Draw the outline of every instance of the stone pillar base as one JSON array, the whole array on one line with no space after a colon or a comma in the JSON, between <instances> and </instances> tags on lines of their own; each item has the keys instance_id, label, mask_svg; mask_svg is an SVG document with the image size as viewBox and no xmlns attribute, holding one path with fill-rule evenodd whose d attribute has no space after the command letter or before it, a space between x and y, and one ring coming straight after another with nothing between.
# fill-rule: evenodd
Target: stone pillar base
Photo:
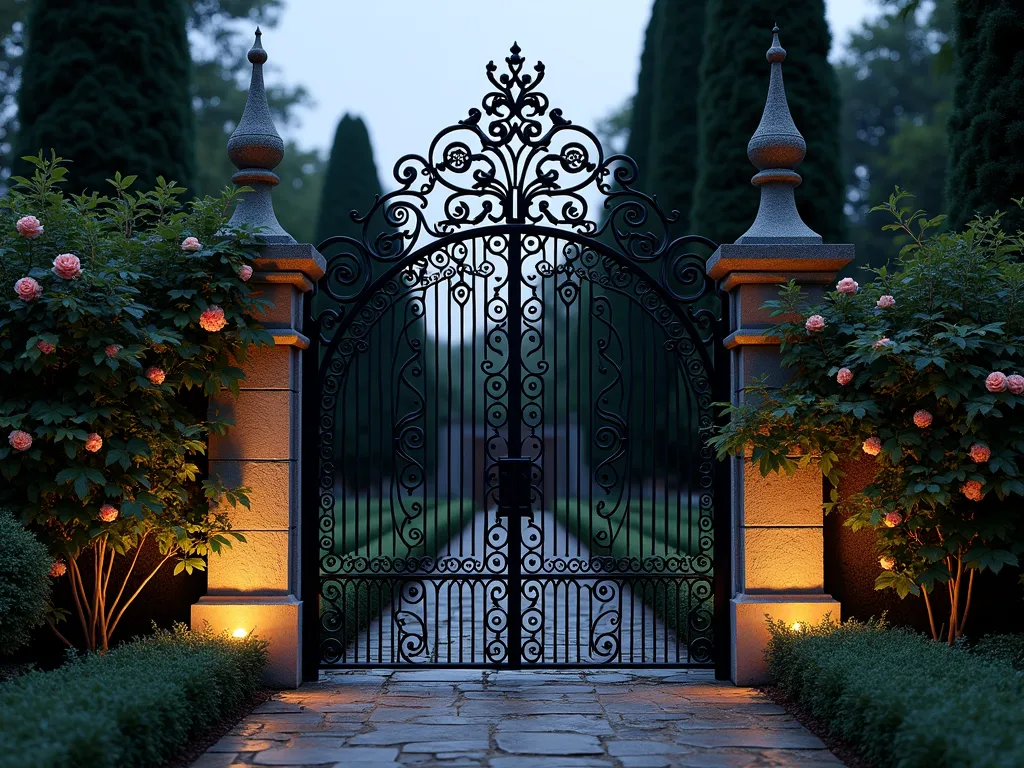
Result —
<instances>
[{"instance_id":1,"label":"stone pillar base","mask_svg":"<svg viewBox=\"0 0 1024 768\"><path fill-rule=\"evenodd\" d=\"M773 620L781 620L789 624L797 622L818 623L830 612L834 621L840 621L840 604L829 595L820 593L808 594L741 594L736 595L731 601L732 644L731 663L731 678L734 684L744 686L760 685L768 682L767 669L764 652L770 637L766 623L765 614L769 615Z\"/></svg>"},{"instance_id":2,"label":"stone pillar base","mask_svg":"<svg viewBox=\"0 0 1024 768\"><path fill-rule=\"evenodd\" d=\"M301 602L293 596L207 596L200 599L191 609L191 626L197 630L208 624L213 631L233 633L237 629L253 632L260 638L269 642L268 661L264 676L265 685L274 688L297 688L301 683Z\"/></svg>"}]
</instances>

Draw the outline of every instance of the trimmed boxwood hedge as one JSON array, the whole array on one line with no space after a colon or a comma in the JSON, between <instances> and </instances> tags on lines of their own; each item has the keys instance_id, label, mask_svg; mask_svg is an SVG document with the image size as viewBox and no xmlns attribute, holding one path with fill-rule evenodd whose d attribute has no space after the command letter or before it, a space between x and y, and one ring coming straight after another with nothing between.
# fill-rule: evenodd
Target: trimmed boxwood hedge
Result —
<instances>
[{"instance_id":1,"label":"trimmed boxwood hedge","mask_svg":"<svg viewBox=\"0 0 1024 768\"><path fill-rule=\"evenodd\" d=\"M51 596L51 580L49 574L53 561L44 545L30 532L24 529L8 510L0 508L0 657L7 655L29 642L32 630L44 624Z\"/></svg>"},{"instance_id":2,"label":"trimmed boxwood hedge","mask_svg":"<svg viewBox=\"0 0 1024 768\"><path fill-rule=\"evenodd\" d=\"M1024 679L1000 653L988 656L938 642L904 629L890 629L881 622L835 624L828 619L820 625L793 632L782 623L769 621L772 636L766 654L770 673L778 691L825 725L831 733L855 749L874 765L907 768L978 767L1024 765Z\"/></svg>"},{"instance_id":3,"label":"trimmed boxwood hedge","mask_svg":"<svg viewBox=\"0 0 1024 768\"><path fill-rule=\"evenodd\" d=\"M180 752L188 743L252 697L260 689L267 644L255 638L239 640L206 632L192 632L181 626L130 642L104 655L93 654L70 660L57 670L30 673L0 685L0 768L119 768L159 766Z\"/></svg>"}]
</instances>

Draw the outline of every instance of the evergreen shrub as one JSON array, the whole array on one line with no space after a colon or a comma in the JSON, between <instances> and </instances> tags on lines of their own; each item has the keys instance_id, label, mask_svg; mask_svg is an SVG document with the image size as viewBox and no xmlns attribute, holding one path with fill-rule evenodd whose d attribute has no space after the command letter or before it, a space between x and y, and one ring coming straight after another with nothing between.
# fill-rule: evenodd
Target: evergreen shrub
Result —
<instances>
[{"instance_id":1,"label":"evergreen shrub","mask_svg":"<svg viewBox=\"0 0 1024 768\"><path fill-rule=\"evenodd\" d=\"M821 624L793 630L781 622L768 621L771 635L766 654L770 676L779 693L813 718L825 724L831 734L848 744L877 767L938 768L969 765L978 768L1024 764L1024 678L1005 661L991 660L902 629L890 629L882 622L836 624L827 617Z\"/></svg>"},{"instance_id":2,"label":"evergreen shrub","mask_svg":"<svg viewBox=\"0 0 1024 768\"><path fill-rule=\"evenodd\" d=\"M241 639L204 632L192 632L180 624L171 631L159 631L153 636L128 643L104 655L90 654L71 659L57 670L32 672L0 685L0 768L144 768L162 765L196 737L250 700L261 687L261 678L266 659L266 643L253 636Z\"/></svg>"},{"instance_id":3,"label":"evergreen shrub","mask_svg":"<svg viewBox=\"0 0 1024 768\"><path fill-rule=\"evenodd\" d=\"M51 592L49 573L53 561L46 548L33 534L22 527L7 510L0 509L0 656L11 653L27 643L32 630L45 623Z\"/></svg>"}]
</instances>

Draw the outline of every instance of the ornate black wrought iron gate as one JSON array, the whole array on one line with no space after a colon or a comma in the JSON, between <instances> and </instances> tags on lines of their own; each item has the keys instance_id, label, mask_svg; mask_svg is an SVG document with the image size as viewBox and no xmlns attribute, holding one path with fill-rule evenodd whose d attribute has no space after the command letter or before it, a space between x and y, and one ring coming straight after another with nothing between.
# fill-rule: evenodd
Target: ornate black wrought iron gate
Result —
<instances>
[{"instance_id":1,"label":"ornate black wrought iron gate","mask_svg":"<svg viewBox=\"0 0 1024 768\"><path fill-rule=\"evenodd\" d=\"M669 237L675 220L633 187L637 165L622 155L607 157L594 133L569 123L537 88L545 74L541 62L529 73L515 45L503 71L487 65L491 90L467 118L437 134L425 156L406 155L395 164L396 190L375 201L361 222L361 237L334 237L320 244L329 266L308 305L312 344L307 356L304 411L307 521L306 582L317 585L306 596L309 652L320 666L642 666L714 666L726 608L727 528L714 522L727 517L721 477L706 442L719 392L723 298L704 270L713 243L698 236Z\"/></svg>"}]
</instances>

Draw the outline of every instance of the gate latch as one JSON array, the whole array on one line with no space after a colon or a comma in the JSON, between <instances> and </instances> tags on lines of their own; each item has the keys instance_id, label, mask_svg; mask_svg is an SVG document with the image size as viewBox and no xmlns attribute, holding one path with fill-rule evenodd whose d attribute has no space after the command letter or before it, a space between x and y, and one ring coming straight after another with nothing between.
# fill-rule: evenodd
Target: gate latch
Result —
<instances>
[{"instance_id":1,"label":"gate latch","mask_svg":"<svg viewBox=\"0 0 1024 768\"><path fill-rule=\"evenodd\" d=\"M507 457L497 459L498 477L497 500L498 498L497 517L532 517L531 493L532 487L530 478L532 466L532 460L524 457Z\"/></svg>"}]
</instances>

